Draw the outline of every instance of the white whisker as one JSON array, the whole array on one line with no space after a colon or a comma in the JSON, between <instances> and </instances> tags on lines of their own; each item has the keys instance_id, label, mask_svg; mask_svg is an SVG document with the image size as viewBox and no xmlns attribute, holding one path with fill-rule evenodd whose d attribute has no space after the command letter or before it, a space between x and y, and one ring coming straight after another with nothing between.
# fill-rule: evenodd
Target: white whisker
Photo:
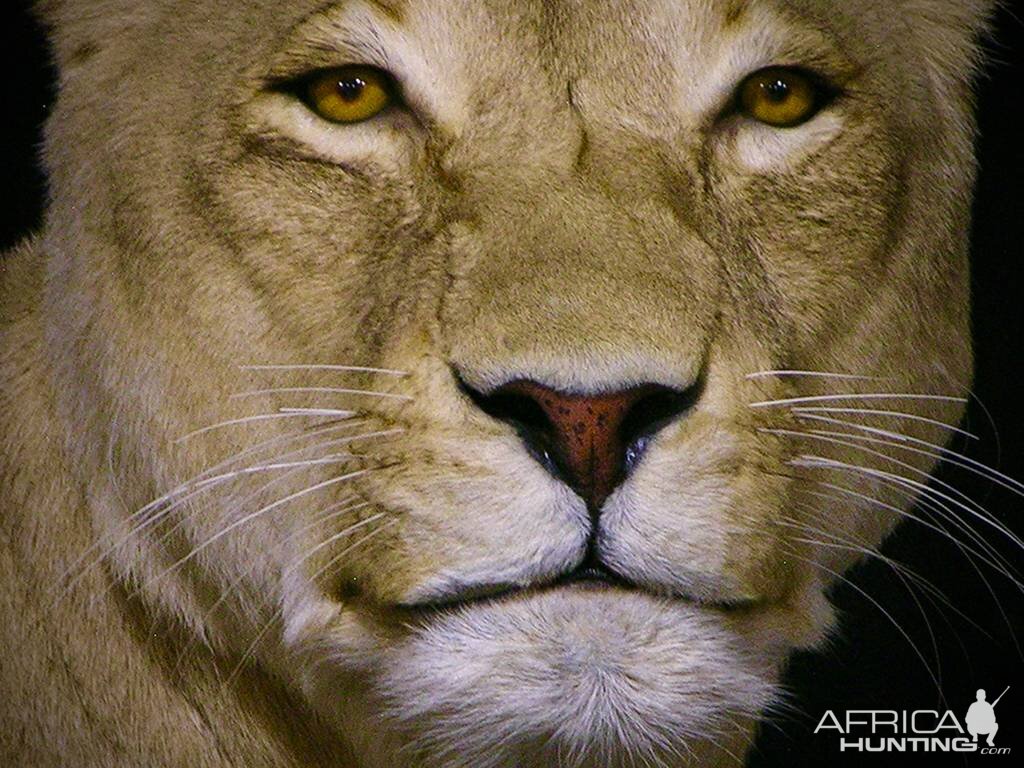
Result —
<instances>
[{"instance_id":1,"label":"white whisker","mask_svg":"<svg viewBox=\"0 0 1024 768\"><path fill-rule=\"evenodd\" d=\"M225 682L224 686L230 686L245 664L253 654L265 635L278 619L273 616L259 631L244 652ZM344 549L329 562L328 566L332 565L338 559L397 522L397 520L393 519L386 522ZM324 570L322 569L308 579L312 582Z\"/></svg>"},{"instance_id":2,"label":"white whisker","mask_svg":"<svg viewBox=\"0 0 1024 768\"><path fill-rule=\"evenodd\" d=\"M256 465L225 473L195 482L194 488L203 488L207 485L236 477L263 472L300 467L339 463L341 461L359 458L359 456L349 453L335 453L313 459L287 462L283 461L261 465ZM403 428L390 429L333 439L310 446L305 446L282 455L281 460L289 456L314 450L322 450L334 446L348 444L373 438L398 434L404 432Z\"/></svg>"},{"instance_id":3,"label":"white whisker","mask_svg":"<svg viewBox=\"0 0 1024 768\"><path fill-rule=\"evenodd\" d=\"M812 433L836 437L846 437L850 439L877 445L889 446L909 452L930 457L960 467L994 483L1017 495L1024 496L1024 484L1005 474L958 452L953 451L947 447L902 434L869 427L850 422L818 416L804 416L807 418L862 430L890 438L889 440L826 430L811 430ZM904 444L908 442L928 447L936 450L925 450Z\"/></svg>"},{"instance_id":4,"label":"white whisker","mask_svg":"<svg viewBox=\"0 0 1024 768\"><path fill-rule=\"evenodd\" d=\"M815 440L854 449L882 459L898 466L926 479L931 479L937 484L949 490L985 514L991 516L983 507L968 496L951 485L923 470L886 453L866 447L855 440L856 437L863 441L872 439L861 436L844 433L829 432L824 430L808 430L804 431L785 429L759 428L758 431L768 433ZM899 448L904 446L891 443L883 443L886 445ZM950 499L961 506L965 506L954 499Z\"/></svg>"},{"instance_id":5,"label":"white whisker","mask_svg":"<svg viewBox=\"0 0 1024 768\"><path fill-rule=\"evenodd\" d=\"M914 393L852 393L848 394L835 394L797 397L750 403L749 408L761 408L812 402L824 402L857 399L898 399L921 400L966 403L966 399L961 397L941 395Z\"/></svg>"},{"instance_id":6,"label":"white whisker","mask_svg":"<svg viewBox=\"0 0 1024 768\"><path fill-rule=\"evenodd\" d=\"M281 462L247 467L243 469L218 475L199 482L196 488L203 488L210 484L219 483L223 481L247 475L294 468L335 464L350 461L359 457L349 453L339 453L329 455L321 458L289 462Z\"/></svg>"},{"instance_id":7,"label":"white whisker","mask_svg":"<svg viewBox=\"0 0 1024 768\"><path fill-rule=\"evenodd\" d=\"M849 488L824 481L814 481L819 485L845 495L857 498L892 512L901 517L912 521L934 532L947 539L965 554L972 563L970 556L974 556L1024 590L1024 586L1012 574L1009 562L986 539L956 516L946 505L933 506L930 501L924 502L920 499L916 499L904 487L886 483L887 487L898 491L902 497L910 503L917 501L919 505L951 523L955 528L981 548L976 549L967 544L950 531L938 524L913 513ZM838 497L804 489L803 493L843 503Z\"/></svg>"},{"instance_id":8,"label":"white whisker","mask_svg":"<svg viewBox=\"0 0 1024 768\"><path fill-rule=\"evenodd\" d=\"M847 488L829 483L817 481L819 485L881 505L936 531L945 537L960 550L981 580L996 606L1019 652L1020 648L1013 623L1006 613L998 596L988 579L974 560L974 556L1009 580L1018 591L1024 592L1024 583L1015 575L1017 571L991 544L970 527L965 525L944 503L925 496L920 498L911 490L896 484L892 484L892 489L897 490L908 503L914 503L947 519L965 532L984 549L991 553L994 560L989 559L964 543L944 528L930 524L923 519ZM955 606L946 601L955 612L987 636L991 635ZM825 494L803 491L810 494L829 498Z\"/></svg>"},{"instance_id":9,"label":"white whisker","mask_svg":"<svg viewBox=\"0 0 1024 768\"><path fill-rule=\"evenodd\" d=\"M329 365L306 364L304 365L246 365L240 366L240 370L263 371L286 371L309 370L321 370L341 372L370 373L398 377L405 377L410 374L405 371L382 368L359 366Z\"/></svg>"},{"instance_id":10,"label":"white whisker","mask_svg":"<svg viewBox=\"0 0 1024 768\"><path fill-rule=\"evenodd\" d=\"M880 478L887 478L899 484L907 484L926 494L932 494L956 506L994 528L1006 537L1017 546L1024 549L1024 544L1019 537L993 517L981 507L979 511L948 495L921 482L896 474L877 469L853 465L826 457L811 455L803 455L789 462L792 466L815 467L854 470ZM926 477L931 475L911 467L913 471ZM965 496L970 503L977 507L977 503ZM945 487L951 487L946 484L931 478ZM951 490L961 495L956 489ZM904 464L895 460L899 464Z\"/></svg>"},{"instance_id":11,"label":"white whisker","mask_svg":"<svg viewBox=\"0 0 1024 768\"><path fill-rule=\"evenodd\" d=\"M858 450L885 460L924 478L929 479L964 500L964 502L944 494L926 485L921 484L926 493L940 494L944 498L983 520L993 526L1024 550L1024 542L1009 529L997 521L985 508L950 484L908 463L880 451L872 449L853 441L832 436L837 434L845 438L860 437L841 433L826 434L821 430L812 430L805 432L794 430L762 428L758 431L813 439ZM900 475L895 475L905 481L910 479Z\"/></svg>"},{"instance_id":12,"label":"white whisker","mask_svg":"<svg viewBox=\"0 0 1024 768\"><path fill-rule=\"evenodd\" d=\"M205 470L149 503L138 512L142 512L147 508L163 502L188 489L203 479L237 463L243 458L275 445L314 437L341 429L349 429L367 424L365 420L347 420L331 421L321 425L315 425L264 440L235 453ZM284 458L315 447L305 446L282 454L279 458Z\"/></svg>"},{"instance_id":13,"label":"white whisker","mask_svg":"<svg viewBox=\"0 0 1024 768\"><path fill-rule=\"evenodd\" d=\"M353 427L365 425L366 421L351 421L338 423L265 441L237 454L207 470L155 501L151 502L129 518L129 522L134 518L146 513L157 504L168 501L183 492L188 491L187 495L178 499L168 508L160 513L165 514L209 488L233 477L235 473L224 473L217 478L211 477L210 473L229 466L237 465L242 458L254 452L258 449L280 441L287 441L318 436L344 428L349 429ZM338 445L351 443L377 435L386 434L386 432L371 432L324 441L290 450L278 456L278 464L293 456Z\"/></svg>"},{"instance_id":14,"label":"white whisker","mask_svg":"<svg viewBox=\"0 0 1024 768\"><path fill-rule=\"evenodd\" d=\"M366 526L386 516L387 513L381 512L370 516L348 527L341 531L330 536L306 552L298 559L283 570L281 574L289 574L317 552L354 531ZM346 509L345 513L352 510ZM368 502L362 506L368 506Z\"/></svg>"},{"instance_id":15,"label":"white whisker","mask_svg":"<svg viewBox=\"0 0 1024 768\"><path fill-rule=\"evenodd\" d=\"M770 370L762 371L746 374L744 378L748 380L773 377L793 377L826 378L848 380L882 380L877 377L851 374L817 371L795 370L784 369L786 370Z\"/></svg>"},{"instance_id":16,"label":"white whisker","mask_svg":"<svg viewBox=\"0 0 1024 768\"><path fill-rule=\"evenodd\" d=\"M793 537L793 541L811 546L850 552L865 557L877 560L887 566L902 583L916 606L926 626L935 658L940 659L937 642L931 622L925 609L912 588L911 584L917 585L929 598L933 605L938 606L937 600L946 606L958 610L938 587L905 564L888 557L875 548L790 519L788 523L780 520L782 525L787 525L814 536L823 536L831 541L824 541L818 538ZM811 511L816 511L809 505L801 505Z\"/></svg>"},{"instance_id":17,"label":"white whisker","mask_svg":"<svg viewBox=\"0 0 1024 768\"><path fill-rule=\"evenodd\" d=\"M289 495L242 517L226 526L200 544L195 547L186 555L178 560L166 569L146 582L147 586L165 577L176 570L229 533L247 523L294 500L339 483L349 481L373 471L373 468L354 471L340 476L323 481Z\"/></svg>"},{"instance_id":18,"label":"white whisker","mask_svg":"<svg viewBox=\"0 0 1024 768\"><path fill-rule=\"evenodd\" d=\"M221 480L230 479L230 473L223 475L215 482L211 474L227 467L235 465L245 457L278 443L285 443L304 438L310 438L341 429L348 429L366 423L358 421L348 421L277 436L238 452L143 506L125 519L130 529L93 561L83 566L76 577L68 582L57 598L58 602L83 574L103 560L109 552L115 551L126 542L210 488L220 484ZM282 459L301 453L340 443L345 443L387 433L379 432L341 438L292 450L280 455ZM97 539L79 555L75 562L64 571L57 583L64 583L71 573L79 568L91 552L97 551L104 546L103 539ZM149 514L164 505L155 516ZM137 520L143 521L136 525Z\"/></svg>"},{"instance_id":19,"label":"white whisker","mask_svg":"<svg viewBox=\"0 0 1024 768\"><path fill-rule=\"evenodd\" d=\"M63 573L56 583L64 585L54 596L53 605L59 604L87 572L129 541L168 517L173 512L213 488L219 487L241 473L225 473L219 477L209 477L210 473L238 463L244 457L277 443L313 437L342 429L348 429L366 423L359 421L348 421L283 435L263 441L224 460L144 506L125 519L130 528L112 544L106 545L103 539L98 539L85 549ZM405 429L395 429L351 435L293 449L280 455L280 459L341 444L347 444L370 438L401 433ZM316 461L291 463L292 468L283 475L260 486L238 504L243 506L270 488L294 476L301 467L317 465ZM160 540L164 541L185 522L183 517ZM104 550L87 563L88 555ZM70 576L77 569L77 575Z\"/></svg>"},{"instance_id":20,"label":"white whisker","mask_svg":"<svg viewBox=\"0 0 1024 768\"><path fill-rule=\"evenodd\" d=\"M352 512L369 505L369 501L353 505L349 505L357 496L350 496L335 504L330 506L316 515L315 519L289 534L289 539L293 539L312 528L340 515ZM251 563L249 569L236 576L227 587L222 590L220 596L203 614L204 626L216 612L234 593L238 586L243 580L252 576L254 570L262 565L257 562ZM175 669L179 667L185 657L198 640L198 635L194 635L178 654Z\"/></svg>"},{"instance_id":21,"label":"white whisker","mask_svg":"<svg viewBox=\"0 0 1024 768\"><path fill-rule=\"evenodd\" d=\"M398 518L393 518L378 527L362 538L345 548L340 552L333 556L328 562L309 577L309 581L313 582L330 568L334 566L343 556L373 537L385 530L398 523Z\"/></svg>"},{"instance_id":22,"label":"white whisker","mask_svg":"<svg viewBox=\"0 0 1024 768\"><path fill-rule=\"evenodd\" d=\"M935 531L947 539L960 550L979 578L992 598L1016 644L1017 640L1014 628L990 582L974 559L976 557L1011 582L1018 591L1024 592L1024 584L1014 574L1013 566L987 541L975 531L958 519L948 507L931 499L917 498L905 488L898 486L891 488L899 491L907 503L914 503L947 519L963 530L984 549L990 551L994 559L991 560L974 548L968 546L946 529L873 498L860 494L845 487L819 481L818 484L845 494L850 494L890 509ZM991 637L988 632L950 602L949 607L984 634ZM825 498L832 498L825 494L803 491ZM841 499L833 499L841 503Z\"/></svg>"},{"instance_id":23,"label":"white whisker","mask_svg":"<svg viewBox=\"0 0 1024 768\"><path fill-rule=\"evenodd\" d=\"M195 430L174 440L172 444L177 445L201 434L226 427L269 420L288 418L294 418L300 416L330 416L338 418L350 418L359 414L358 412L349 410L333 410L328 413L318 410L307 411L296 409L269 414L261 414L228 420Z\"/></svg>"},{"instance_id":24,"label":"white whisker","mask_svg":"<svg viewBox=\"0 0 1024 768\"><path fill-rule=\"evenodd\" d=\"M169 516L173 512L209 488L192 488L189 492L161 508L158 504L152 502L131 515L126 520L130 528L111 544L105 545L105 539L98 539L82 553L73 566L66 570L63 578L69 576L74 567L79 570L54 597L54 607L69 594L75 586L88 572L130 541ZM89 553L97 550L104 549L87 563L78 567ZM172 534L182 522L180 521L165 536L163 540ZM279 478L262 487L265 488L284 478Z\"/></svg>"},{"instance_id":25,"label":"white whisker","mask_svg":"<svg viewBox=\"0 0 1024 768\"><path fill-rule=\"evenodd\" d=\"M822 564L791 551L790 555L795 558L801 560L815 568L820 569L830 574L856 591L873 604L892 624L908 643L923 665L926 671L938 690L941 692L941 686L924 655L905 629L896 620L888 610L879 602L864 590L842 574L835 571Z\"/></svg>"},{"instance_id":26,"label":"white whisker","mask_svg":"<svg viewBox=\"0 0 1024 768\"><path fill-rule=\"evenodd\" d=\"M357 511L371 505L373 502L366 501L355 504L350 503L359 497L352 495L335 504L331 505L317 513L312 520L289 534L289 539L293 539L307 532L313 528L339 516Z\"/></svg>"},{"instance_id":27,"label":"white whisker","mask_svg":"<svg viewBox=\"0 0 1024 768\"><path fill-rule=\"evenodd\" d=\"M259 389L241 392L230 395L228 399L235 399L276 394L300 394L304 393L319 394L341 394L359 396L367 396L408 401L414 400L409 396L405 395L350 388L322 387L279 387Z\"/></svg>"},{"instance_id":28,"label":"white whisker","mask_svg":"<svg viewBox=\"0 0 1024 768\"><path fill-rule=\"evenodd\" d=\"M939 420L918 415L882 409L869 409L838 407L818 406L802 407L798 406L791 409L792 413L799 415L826 413L860 414L876 416L882 416L910 420L926 423L964 436L976 440L980 439L977 435L958 427Z\"/></svg>"},{"instance_id":29,"label":"white whisker","mask_svg":"<svg viewBox=\"0 0 1024 768\"><path fill-rule=\"evenodd\" d=\"M909 579L936 598L945 606L953 611L984 634L988 633L955 605L935 584L903 563L885 555L876 548L842 537L836 534L807 524L787 516L780 523L785 526L800 529L807 533L828 538L836 544L827 543L820 540L793 539L805 544L845 549L852 552L856 552L880 561L892 569L906 586ZM817 509L810 505L800 504L805 509L817 514ZM817 494L825 499L838 500L825 494ZM922 615L927 623L927 617L922 610Z\"/></svg>"},{"instance_id":30,"label":"white whisker","mask_svg":"<svg viewBox=\"0 0 1024 768\"><path fill-rule=\"evenodd\" d=\"M352 411L332 408L287 407L278 408L278 413L288 415L299 415L322 416L328 417L333 416L338 416L342 418L348 418L352 413Z\"/></svg>"}]
</instances>

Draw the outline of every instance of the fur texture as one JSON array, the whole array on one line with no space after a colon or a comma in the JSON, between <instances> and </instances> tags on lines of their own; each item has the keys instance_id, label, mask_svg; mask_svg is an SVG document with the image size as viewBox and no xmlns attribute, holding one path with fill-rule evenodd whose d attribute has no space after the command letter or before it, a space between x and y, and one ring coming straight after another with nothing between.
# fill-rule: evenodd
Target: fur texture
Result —
<instances>
[{"instance_id":1,"label":"fur texture","mask_svg":"<svg viewBox=\"0 0 1024 768\"><path fill-rule=\"evenodd\" d=\"M941 445L958 419L971 374L966 242L973 171L971 82L988 4L958 0L735 0L479 1L51 0L41 5L60 70L60 97L45 138L52 196L44 230L4 259L0 286L0 645L8 650L0 675L0 760L4 765L443 767L725 765L742 758L757 719L779 700L776 676L790 649L818 644L832 621L822 590L899 521L935 458L857 441L873 432L826 434L791 404L890 408L901 416L860 413L861 425ZM582 501L530 457L511 428L479 411L457 388L451 369L481 391L521 377L584 393L648 382L685 387L704 376L704 394L690 412L659 434L630 478L606 501L596 533ZM351 127L324 123L279 84L327 66L378 65L400 80L406 105ZM842 95L806 124L782 131L730 113L733 91L746 74L774 63L812 68L842 88ZM592 533L606 561L648 591L549 586L579 559ZM468 590L486 594L497 585L523 589L445 608L424 607ZM789 370L856 376L763 374Z\"/></svg>"}]
</instances>

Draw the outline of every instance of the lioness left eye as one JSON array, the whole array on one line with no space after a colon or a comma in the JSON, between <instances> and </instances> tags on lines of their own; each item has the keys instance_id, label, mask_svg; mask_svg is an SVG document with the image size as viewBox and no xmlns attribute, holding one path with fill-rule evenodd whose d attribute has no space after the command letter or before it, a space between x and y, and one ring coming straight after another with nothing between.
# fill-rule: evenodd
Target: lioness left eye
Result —
<instances>
[{"instance_id":1,"label":"lioness left eye","mask_svg":"<svg viewBox=\"0 0 1024 768\"><path fill-rule=\"evenodd\" d=\"M797 68L787 67L769 67L757 71L746 77L737 89L736 98L737 110L743 115L773 127L784 128L795 127L808 121L824 106L831 94L821 81L809 73Z\"/></svg>"},{"instance_id":2,"label":"lioness left eye","mask_svg":"<svg viewBox=\"0 0 1024 768\"><path fill-rule=\"evenodd\" d=\"M387 73L374 67L353 65L323 70L304 80L298 90L298 94L310 109L323 119L336 123L349 124L365 121L381 113L395 101L396 88L393 78Z\"/></svg>"}]
</instances>

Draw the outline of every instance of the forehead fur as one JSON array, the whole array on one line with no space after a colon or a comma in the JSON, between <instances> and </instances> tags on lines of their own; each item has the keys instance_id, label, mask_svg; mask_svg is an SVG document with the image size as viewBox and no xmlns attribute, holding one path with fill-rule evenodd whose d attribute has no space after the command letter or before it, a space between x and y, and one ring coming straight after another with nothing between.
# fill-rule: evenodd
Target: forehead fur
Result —
<instances>
[{"instance_id":1,"label":"forehead fur","mask_svg":"<svg viewBox=\"0 0 1024 768\"><path fill-rule=\"evenodd\" d=\"M827 23L854 25L860 34L876 41L918 39L929 57L938 62L965 61L970 55L971 43L985 27L997 3L993 0L897 0L893 3L874 0L853 0L839 4L817 0L798 0L784 5L799 8ZM132 2L125 0L38 0L35 7L37 15L51 30L59 63L63 64L80 55L82 50L117 44L119 36L145 27L159 19L172 22L187 3L167 0ZM229 6L241 12L275 10L284 23L325 8L327 4L314 0L292 0L286 12L281 12L283 3L263 0L233 0ZM739 19L751 8L765 3L761 0L702 0L700 6L718 7L727 19ZM373 0L385 15L401 21L405 8L417 0ZM519 0L524 9L540 7L536 0ZM546 13L547 18L557 18L567 13ZM218 10L227 10L228 3L218 4ZM346 0L340 0L333 5L344 6ZM228 20L233 14L226 12L223 17ZM622 5L611 0L611 6ZM548 7L561 4L548 2Z\"/></svg>"}]
</instances>

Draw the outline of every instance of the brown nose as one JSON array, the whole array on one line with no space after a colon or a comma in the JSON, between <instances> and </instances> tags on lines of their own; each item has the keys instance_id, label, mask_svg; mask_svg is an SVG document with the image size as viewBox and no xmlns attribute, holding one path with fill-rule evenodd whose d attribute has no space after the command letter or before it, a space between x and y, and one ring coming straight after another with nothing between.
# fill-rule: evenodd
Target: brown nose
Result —
<instances>
[{"instance_id":1,"label":"brown nose","mask_svg":"<svg viewBox=\"0 0 1024 768\"><path fill-rule=\"evenodd\" d=\"M554 474L567 483L585 500L592 511L598 510L610 494L626 477L639 460L650 437L693 404L696 389L682 391L656 384L645 384L621 391L592 395L561 392L532 381L518 380L507 384L486 395L467 389L471 397L485 412L515 426L532 454Z\"/></svg>"}]
</instances>

